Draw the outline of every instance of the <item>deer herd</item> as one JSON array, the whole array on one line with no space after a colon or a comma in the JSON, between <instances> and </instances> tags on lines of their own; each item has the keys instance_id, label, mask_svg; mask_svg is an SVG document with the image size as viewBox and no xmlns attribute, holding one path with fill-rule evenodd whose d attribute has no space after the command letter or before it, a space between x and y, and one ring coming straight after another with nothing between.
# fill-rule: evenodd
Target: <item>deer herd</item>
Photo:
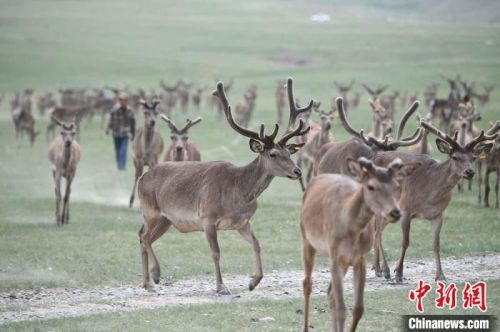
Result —
<instances>
[{"instance_id":1,"label":"deer herd","mask_svg":"<svg viewBox=\"0 0 500 332\"><path fill-rule=\"evenodd\" d=\"M332 101L330 108L325 110L320 102L311 100L304 106L295 98L292 79L277 81L275 93L277 124L269 130L263 124L253 131L252 117L257 99L257 86L251 85L246 89L241 102L232 109L227 94L233 83L217 83L215 92L182 81L170 86L160 81L161 93L128 90L132 109L143 109L144 124L136 133L132 144L135 173L129 207L133 206L136 190L144 222L139 232L144 288L153 288L150 278L157 284L160 280L160 266L151 245L172 227L182 233L204 231L215 266L216 292L222 295L231 293L222 279L218 230L237 230L252 247L255 255L255 270L248 287L253 291L263 277L260 245L252 228L251 219L257 209L257 200L276 176L298 181L304 193L300 218L302 258L305 274L303 289L305 303L303 331L309 331L310 301L315 254L319 251L329 258L331 278L328 295L333 330L343 331L346 318L346 306L343 295L343 280L348 268L353 267L354 298L351 331L355 330L364 310L363 301L366 273L366 256L373 246L375 275L389 279L391 275L382 244L382 233L389 223L400 222L402 232L400 257L395 270L395 282L402 282L405 255L410 243L411 222L414 218L429 220L435 261L435 280L445 279L440 256L440 235L444 213L450 202L455 186L462 192L477 172L478 203L489 207L490 174L495 173L495 207L499 209L500 151L500 120L486 128L477 127L481 116L478 109L489 102L493 86L484 84L484 92L478 92L474 83L441 75L451 90L447 98L438 98L439 82L428 85L421 95L429 114L418 114L418 93L394 91L387 93L388 85L361 84L369 95L372 124L369 132L354 127L348 119L360 105L360 92L353 93L354 79L348 83L334 82L340 96ZM60 104L50 92L40 96L36 103L42 117L48 110L50 120L46 132L47 139L53 138L48 155L55 184L56 207L55 218L59 225L68 223L71 186L80 158L81 126L85 118L89 123L97 113L104 118L114 105L119 89L107 87L101 89L60 89ZM197 112L203 103L218 113L236 133L249 140L249 147L256 157L247 165L237 166L227 161L201 161L201 151L187 133L203 118L189 119L179 128L172 119L173 111L187 113L190 103ZM26 134L33 145L38 133L31 110L32 88L15 94L10 103L16 138ZM170 129L171 142L167 150L155 120L159 116ZM331 132L335 118L351 138L344 141L335 140ZM435 136L435 148L444 157L442 162L433 158L429 135ZM404 135L405 126L415 115L417 127L411 135ZM396 109L409 107L398 124L394 120ZM287 104L289 109L288 123L279 137L278 132L283 123ZM67 181L61 210L61 178ZM60 134L54 135L55 126L60 127ZM297 152L296 162L291 156Z\"/></svg>"}]
</instances>

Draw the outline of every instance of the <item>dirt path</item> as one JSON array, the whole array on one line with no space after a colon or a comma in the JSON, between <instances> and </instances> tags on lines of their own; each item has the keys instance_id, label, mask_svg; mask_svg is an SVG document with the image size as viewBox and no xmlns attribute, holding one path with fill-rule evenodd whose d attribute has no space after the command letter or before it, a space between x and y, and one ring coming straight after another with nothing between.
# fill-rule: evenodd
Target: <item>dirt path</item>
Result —
<instances>
[{"instance_id":1,"label":"dirt path","mask_svg":"<svg viewBox=\"0 0 500 332\"><path fill-rule=\"evenodd\" d=\"M304 271L276 271L268 272L257 289L252 292L247 290L248 276L241 275L225 276L225 283L232 291L234 295L221 297L214 295L214 276L173 281L164 278L154 291L148 292L136 285L117 287L102 287L87 289L55 289L21 290L9 293L0 293L0 325L18 321L70 317L120 311L129 311L167 307L183 304L193 304L239 302L286 299L303 297L301 283ZM500 254L455 259L449 258L444 260L443 267L449 282L457 282L500 279ZM368 272L366 292L414 287L420 278L429 282L433 281L434 271L434 260L421 262L409 262L405 264L406 282L400 285L395 285L381 278L376 278L373 271ZM314 274L314 295L324 294L330 278L328 270L324 268L317 268ZM346 292L352 292L352 274L348 272L345 285Z\"/></svg>"}]
</instances>

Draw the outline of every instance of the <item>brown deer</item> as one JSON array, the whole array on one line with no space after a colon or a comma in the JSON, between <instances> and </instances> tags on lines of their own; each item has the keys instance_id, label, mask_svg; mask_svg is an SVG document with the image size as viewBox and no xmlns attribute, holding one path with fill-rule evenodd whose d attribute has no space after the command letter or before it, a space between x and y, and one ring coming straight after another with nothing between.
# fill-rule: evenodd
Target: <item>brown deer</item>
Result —
<instances>
[{"instance_id":1,"label":"brown deer","mask_svg":"<svg viewBox=\"0 0 500 332\"><path fill-rule=\"evenodd\" d=\"M161 117L168 125L170 129L171 133L171 138L172 142L167 151L164 160L167 161L201 161L201 155L199 150L195 143L191 140L189 140L188 134L188 130L193 126L202 121L201 117L191 120L187 119L186 124L182 129L178 129L175 124L171 119L166 116L162 114Z\"/></svg>"},{"instance_id":2,"label":"brown deer","mask_svg":"<svg viewBox=\"0 0 500 332\"><path fill-rule=\"evenodd\" d=\"M496 176L495 187L494 187L496 198L495 202L495 206L498 210L499 206L499 195L500 173L500 135L498 135L495 141L492 142L493 146L489 153L487 154L480 155L477 163L478 171L478 203L481 204L482 202L482 188L483 176L482 172L483 166L485 170L484 177L485 190L484 197L484 203L485 207L489 207L489 196L490 190L489 177L490 173L495 172ZM500 126L500 122L498 122L490 128L486 134L488 135L491 133L497 132Z\"/></svg>"},{"instance_id":3,"label":"brown deer","mask_svg":"<svg viewBox=\"0 0 500 332\"><path fill-rule=\"evenodd\" d=\"M52 172L55 184L56 207L55 214L57 225L67 224L70 218L69 209L69 204L71 189L71 184L74 179L77 167L80 160L80 145L75 141L76 130L76 126L74 121L69 124L60 121L56 118L52 119L61 129L60 135L55 138L49 148L48 153L48 159L52 166ZM60 209L61 197L61 179L66 178L66 185L62 210Z\"/></svg>"},{"instance_id":4,"label":"brown deer","mask_svg":"<svg viewBox=\"0 0 500 332\"><path fill-rule=\"evenodd\" d=\"M149 104L146 101L142 100L140 102L144 109L144 126L138 129L134 137L132 148L133 150L133 158L135 170L134 184L129 202L129 207L132 207L134 202L136 186L139 178L143 173L144 166L148 166L149 170L157 165L161 154L164 148L164 142L162 137L155 127L155 118L157 114L156 109L159 103L158 99Z\"/></svg>"},{"instance_id":5,"label":"brown deer","mask_svg":"<svg viewBox=\"0 0 500 332\"><path fill-rule=\"evenodd\" d=\"M494 85L483 85L484 93L482 94L475 94L474 97L476 97L479 103L479 105L483 107L484 106L488 103L489 103L491 93L494 88Z\"/></svg>"},{"instance_id":6,"label":"brown deer","mask_svg":"<svg viewBox=\"0 0 500 332\"><path fill-rule=\"evenodd\" d=\"M241 125L246 128L249 126L252 114L255 106L257 95L257 88L254 84L247 89L244 95L245 102L242 104L238 104L235 109L235 115L237 123Z\"/></svg>"},{"instance_id":7,"label":"brown deer","mask_svg":"<svg viewBox=\"0 0 500 332\"><path fill-rule=\"evenodd\" d=\"M305 143L302 149L298 152L297 165L302 169L306 169L307 173L305 181L306 185L310 182L312 174L314 160L316 155L322 146L330 142L333 138L330 131L333 118L334 110L327 112L320 110L315 110L319 115L321 122L321 128L319 132L315 132ZM302 190L305 191L304 180L302 176L299 180Z\"/></svg>"},{"instance_id":8,"label":"brown deer","mask_svg":"<svg viewBox=\"0 0 500 332\"><path fill-rule=\"evenodd\" d=\"M38 97L37 102L37 106L40 116L44 116L47 110L52 108L56 106L56 102L53 98L52 93L48 92L44 95Z\"/></svg>"},{"instance_id":9,"label":"brown deer","mask_svg":"<svg viewBox=\"0 0 500 332\"><path fill-rule=\"evenodd\" d=\"M429 108L432 101L437 98L437 95L438 89L440 85L439 83L432 83L432 84L426 87L423 94L424 100L424 105L428 108Z\"/></svg>"},{"instance_id":10,"label":"brown deer","mask_svg":"<svg viewBox=\"0 0 500 332\"><path fill-rule=\"evenodd\" d=\"M353 105L352 106L351 101L348 97L348 93L352 90L355 80L351 80L348 84L344 84L339 82L335 80L334 83L340 95L343 99L345 104L344 107L345 107L345 111L348 112L351 108Z\"/></svg>"},{"instance_id":11,"label":"brown deer","mask_svg":"<svg viewBox=\"0 0 500 332\"><path fill-rule=\"evenodd\" d=\"M301 216L302 257L305 273L303 288L305 302L303 331L309 331L309 312L312 283L311 277L314 265L315 253L319 251L329 257L331 281L328 291L328 297L333 331L343 331L346 317L346 308L343 292L343 280L348 268L352 265L353 273L354 304L350 331L355 331L364 311L363 299L366 274L366 255L371 250L373 237L373 224L371 220L374 214L382 215L394 222L400 219L401 213L396 195L399 190L399 182L412 173L418 165L414 163L403 164L399 159L393 160L386 168L376 166L368 159L361 157L357 161L346 159L347 167L358 182L345 175L337 174L321 174L312 180L304 195Z\"/></svg>"},{"instance_id":12,"label":"brown deer","mask_svg":"<svg viewBox=\"0 0 500 332\"><path fill-rule=\"evenodd\" d=\"M192 96L192 102L194 107L198 112L200 109L201 102L202 100L202 96L205 89L203 88L196 88Z\"/></svg>"},{"instance_id":13,"label":"brown deer","mask_svg":"<svg viewBox=\"0 0 500 332\"><path fill-rule=\"evenodd\" d=\"M217 230L237 230L253 247L256 258L256 272L249 283L249 289L253 290L259 283L263 277L259 243L253 232L250 221L257 208L257 198L269 185L275 176L297 179L301 176L301 171L291 159L291 155L299 149L301 145L287 143L289 139L307 133L308 128L304 128L304 122L300 120L298 127L293 128L298 115L312 107L312 101L306 108L297 108L295 104L290 104L290 117L288 129L279 141L275 141L280 126L276 124L272 134L266 135L263 124L258 132L244 128L235 123L225 92L223 84L219 81L215 94L219 97L228 123L233 130L250 139L249 144L252 151L257 153L257 157L247 165L239 167L227 162L166 162L146 172L139 181L138 188L144 224L139 233L144 279L144 286L147 290L152 287L150 282L149 259L153 262L152 271L154 283L159 283L160 267L151 246L161 236L172 226L181 232L203 231L208 241L215 266L217 294L231 294L223 282L220 267L220 251L217 239ZM292 78L287 85L291 100L293 100Z\"/></svg>"},{"instance_id":14,"label":"brown deer","mask_svg":"<svg viewBox=\"0 0 500 332\"><path fill-rule=\"evenodd\" d=\"M33 93L33 89L25 89L23 93L17 93L14 98L11 102L11 112L15 130L17 142L22 136L24 132L29 136L30 145L33 146L36 138L39 134L39 131L35 130L35 120L32 114L31 110L32 106L31 97Z\"/></svg>"},{"instance_id":15,"label":"brown deer","mask_svg":"<svg viewBox=\"0 0 500 332\"><path fill-rule=\"evenodd\" d=\"M448 135L424 121L420 124L427 130L437 136L436 145L440 152L449 156L448 160L440 162L426 155L419 155L400 152L381 152L373 158L374 162L379 165L386 165L396 158L400 158L404 162L419 162L423 164L408 178L402 184L399 202L402 211L401 222L403 236L401 256L395 271L395 282L402 282L403 274L404 258L410 242L410 228L411 222L414 218L425 219L432 222L433 251L435 256L436 272L435 276L436 280L445 279L441 264L440 251L440 232L443 221L443 214L452 198L452 190L462 178L470 179L475 175L474 164L477 157L483 153L487 153L492 147L492 143L486 142L496 138L497 134L490 130L487 136L482 132L465 145L461 145L458 140L458 132L453 137ZM382 253L384 274L387 279L391 277L382 246L382 232L388 222L383 218L376 217L375 254L376 252L374 268L380 274L377 250Z\"/></svg>"},{"instance_id":16,"label":"brown deer","mask_svg":"<svg viewBox=\"0 0 500 332\"><path fill-rule=\"evenodd\" d=\"M372 110L372 131L368 134L376 138L383 138L388 135L392 132L393 120L393 113L384 106L380 101L380 98L373 101L369 98L369 104Z\"/></svg>"}]
</instances>

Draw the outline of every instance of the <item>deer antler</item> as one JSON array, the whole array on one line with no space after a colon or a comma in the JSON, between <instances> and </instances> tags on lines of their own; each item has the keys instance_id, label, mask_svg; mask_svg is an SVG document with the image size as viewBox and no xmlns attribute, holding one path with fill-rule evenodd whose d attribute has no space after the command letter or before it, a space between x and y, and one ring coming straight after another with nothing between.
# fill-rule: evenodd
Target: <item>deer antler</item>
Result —
<instances>
[{"instance_id":1,"label":"deer antler","mask_svg":"<svg viewBox=\"0 0 500 332\"><path fill-rule=\"evenodd\" d=\"M339 97L336 100L337 110L338 114L341 124L348 133L352 135L361 139L365 144L370 145L370 144L363 132L363 129L358 132L351 126L347 120L344 108L343 102L343 98Z\"/></svg>"},{"instance_id":2,"label":"deer antler","mask_svg":"<svg viewBox=\"0 0 500 332\"><path fill-rule=\"evenodd\" d=\"M399 141L400 140L403 133L404 128L409 118L415 113L419 106L419 102L418 101L414 101L413 103L407 111L406 111L401 120L398 128L397 135L396 139Z\"/></svg>"},{"instance_id":3,"label":"deer antler","mask_svg":"<svg viewBox=\"0 0 500 332\"><path fill-rule=\"evenodd\" d=\"M311 100L307 106L301 107L297 107L294 96L293 89L293 79L288 77L287 82L287 87L290 115L287 130L288 131L292 130L295 124L295 122L299 114L305 112L309 111L313 106L315 100Z\"/></svg>"},{"instance_id":4,"label":"deer antler","mask_svg":"<svg viewBox=\"0 0 500 332\"><path fill-rule=\"evenodd\" d=\"M191 120L187 119L187 123L180 131L180 133L186 133L189 129L190 128L198 123L202 121L202 117L198 117L193 120Z\"/></svg>"},{"instance_id":5,"label":"deer antler","mask_svg":"<svg viewBox=\"0 0 500 332\"><path fill-rule=\"evenodd\" d=\"M263 143L267 146L272 146L274 143L274 139L276 136L279 128L278 124L275 124L275 129L271 135L264 135L264 126L262 123L260 129L260 133L244 128L238 125L235 121L232 115L231 108L228 101L227 97L225 93L224 86L222 82L217 82L217 90L213 92L213 95L218 97L222 103L224 112L229 125L237 132L242 135L249 138L257 140Z\"/></svg>"},{"instance_id":6,"label":"deer antler","mask_svg":"<svg viewBox=\"0 0 500 332\"><path fill-rule=\"evenodd\" d=\"M165 114L161 114L160 116L168 125L171 131L178 133L179 131L176 126L174 122L167 116Z\"/></svg>"}]
</instances>

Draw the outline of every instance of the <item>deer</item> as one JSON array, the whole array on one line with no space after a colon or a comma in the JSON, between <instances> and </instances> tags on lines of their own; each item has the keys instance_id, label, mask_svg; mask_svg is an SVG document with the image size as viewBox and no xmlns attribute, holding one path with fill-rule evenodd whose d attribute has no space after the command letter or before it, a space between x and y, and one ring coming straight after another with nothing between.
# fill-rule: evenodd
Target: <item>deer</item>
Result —
<instances>
[{"instance_id":1,"label":"deer","mask_svg":"<svg viewBox=\"0 0 500 332\"><path fill-rule=\"evenodd\" d=\"M198 112L200 109L200 107L203 93L205 89L203 88L196 88L192 96L192 102L194 107Z\"/></svg>"},{"instance_id":2,"label":"deer","mask_svg":"<svg viewBox=\"0 0 500 332\"><path fill-rule=\"evenodd\" d=\"M378 100L379 100L381 105L387 110L391 119L393 118L396 106L396 101L398 97L399 99L400 93L400 92L396 90L395 90L391 93L393 94L385 95L381 95ZM410 102L413 103L413 101Z\"/></svg>"},{"instance_id":3,"label":"deer","mask_svg":"<svg viewBox=\"0 0 500 332\"><path fill-rule=\"evenodd\" d=\"M161 117L168 125L170 129L172 142L168 149L164 159L164 161L201 161L201 154L197 146L193 141L189 139L188 134L188 130L193 126L202 121L202 117L198 117L193 120L186 119L186 125L179 130L173 121L165 115L162 114Z\"/></svg>"},{"instance_id":4,"label":"deer","mask_svg":"<svg viewBox=\"0 0 500 332\"><path fill-rule=\"evenodd\" d=\"M46 111L56 106L56 102L53 98L52 93L48 92L44 95L38 97L37 102L37 108L39 112L40 116L44 116Z\"/></svg>"},{"instance_id":5,"label":"deer","mask_svg":"<svg viewBox=\"0 0 500 332\"><path fill-rule=\"evenodd\" d=\"M31 96L35 90L29 89L25 89L23 93L16 93L14 99L10 101L11 107L11 112L15 130L17 142L22 137L23 133L27 134L29 138L30 146L33 146L36 138L39 134L39 131L35 130L35 120L31 112L32 104L31 100Z\"/></svg>"},{"instance_id":6,"label":"deer","mask_svg":"<svg viewBox=\"0 0 500 332\"><path fill-rule=\"evenodd\" d=\"M388 110L380 101L380 98L373 101L369 98L368 102L372 110L372 129L369 135L378 138L383 138L392 132L393 120L393 113Z\"/></svg>"},{"instance_id":7,"label":"deer","mask_svg":"<svg viewBox=\"0 0 500 332\"><path fill-rule=\"evenodd\" d=\"M156 100L151 103L141 100L140 103L144 110L144 126L138 129L135 135L132 143L133 157L135 172L134 183L129 202L129 209L133 206L138 179L143 175L144 166L148 166L149 170L157 165L161 154L164 149L164 142L162 137L155 127L155 118L157 114L156 109L160 101Z\"/></svg>"},{"instance_id":8,"label":"deer","mask_svg":"<svg viewBox=\"0 0 500 332\"><path fill-rule=\"evenodd\" d=\"M487 154L480 155L477 162L478 176L477 180L478 188L478 204L482 204L482 192L483 174L482 169L485 168L484 179L485 188L484 195L484 206L489 208L489 196L490 190L489 177L490 173L495 172L496 176L495 187L494 187L496 199L495 202L495 206L498 210L499 206L499 195L500 173L500 136L499 134L495 140L496 141L492 141L493 146L489 153ZM496 127L500 126L498 121L495 126L493 123L487 133L487 134L497 131Z\"/></svg>"},{"instance_id":9,"label":"deer","mask_svg":"<svg viewBox=\"0 0 500 332\"><path fill-rule=\"evenodd\" d=\"M439 83L432 83L432 84L426 87L423 94L424 98L424 105L428 108L429 108L431 103L437 96L438 89L440 85Z\"/></svg>"},{"instance_id":10,"label":"deer","mask_svg":"<svg viewBox=\"0 0 500 332\"><path fill-rule=\"evenodd\" d=\"M215 268L217 294L222 295L232 294L223 282L220 266L220 252L217 236L218 230L236 230L252 245L255 256L256 271L249 284L249 290L254 290L263 277L259 243L252 228L250 220L257 208L257 199L276 176L297 180L301 175L301 171L290 157L301 148L302 144L287 143L291 138L306 134L309 130L301 119L295 129L295 123L298 115L309 110L312 106L312 101L307 107L297 108L295 104L290 104L290 114L288 127L279 140L275 140L279 130L278 123L270 134L266 134L263 123L258 132L242 127L235 122L222 82L218 82L215 94L220 100L227 122L232 129L243 136L249 138L249 148L258 155L252 162L243 166L236 166L227 161L209 162L166 162L149 170L138 180L138 190L144 222L139 234L143 268L143 285L146 290L153 287L150 281L149 261L152 261L153 282L158 283L160 279L160 268L151 245L172 226L182 233L197 231L203 231L209 244ZM289 97L293 101L293 81L290 77L287 82Z\"/></svg>"},{"instance_id":11,"label":"deer","mask_svg":"<svg viewBox=\"0 0 500 332\"><path fill-rule=\"evenodd\" d=\"M401 254L395 270L395 281L400 284L403 280L403 271L405 255L410 243L410 231L411 221L415 218L429 220L432 224L432 237L436 268L435 275L435 280L447 280L442 269L440 253L440 233L443 222L443 214L451 200L453 189L461 179L472 179L475 173L474 166L477 157L490 151L493 144L489 142L497 137L500 129L500 123L486 133L482 130L480 134L464 145L459 143L458 132L451 136L436 128L428 122L422 121L421 126L431 133L437 136L436 145L440 152L448 156L446 161L440 162L426 155L419 155L400 152L384 152L377 154L373 160L379 165L384 165L397 158L407 162L422 162L421 166L417 168L413 174L402 183L399 201L402 213L400 221L403 237L401 247ZM379 251L382 255L384 276L390 280L390 273L386 259L383 253L382 240L382 232L387 224L387 220L376 216L375 252ZM376 271L380 268L377 254L375 258L374 267Z\"/></svg>"},{"instance_id":12,"label":"deer","mask_svg":"<svg viewBox=\"0 0 500 332\"><path fill-rule=\"evenodd\" d=\"M483 85L484 93L482 94L475 94L474 97L476 97L479 103L479 105L483 107L484 106L488 103L489 103L491 93L494 88L494 85Z\"/></svg>"},{"instance_id":13,"label":"deer","mask_svg":"<svg viewBox=\"0 0 500 332\"><path fill-rule=\"evenodd\" d=\"M351 101L348 97L348 92L351 91L353 86L355 82L355 80L351 80L348 84L344 84L339 82L335 80L334 83L341 97L344 99L345 103L345 110L348 111L351 107Z\"/></svg>"},{"instance_id":14,"label":"deer","mask_svg":"<svg viewBox=\"0 0 500 332\"><path fill-rule=\"evenodd\" d=\"M236 105L235 111L236 121L244 127L248 127L250 123L251 117L254 109L257 96L257 88L254 84L247 89L244 95L245 100L243 104Z\"/></svg>"},{"instance_id":15,"label":"deer","mask_svg":"<svg viewBox=\"0 0 500 332\"><path fill-rule=\"evenodd\" d=\"M319 115L321 122L321 127L320 131L315 133L310 139L306 141L304 147L298 152L297 165L302 169L307 169L307 173L305 181L306 184L310 182L313 168L313 163L316 155L322 146L330 142L333 138L330 132L331 128L331 124L333 119L334 110L333 109L328 112L320 110L315 110ZM299 180L303 192L305 191L305 187L303 178L301 177Z\"/></svg>"},{"instance_id":16,"label":"deer","mask_svg":"<svg viewBox=\"0 0 500 332\"><path fill-rule=\"evenodd\" d=\"M52 115L54 121L61 129L60 135L54 138L48 150L48 158L51 165L53 178L55 183L55 197L56 201L55 212L56 225L61 226L69 223L70 216L69 209L69 205L72 182L75 176L77 167L80 160L80 145L75 141L76 131L75 119L69 124L60 121ZM60 205L61 201L61 181L63 177L66 181L66 186L63 201L62 210Z\"/></svg>"},{"instance_id":17,"label":"deer","mask_svg":"<svg viewBox=\"0 0 500 332\"><path fill-rule=\"evenodd\" d=\"M304 305L304 319L302 331L309 331L310 299L312 287L312 274L316 252L329 256L331 279L328 289L328 298L333 331L343 331L346 317L346 306L344 301L343 280L348 268L352 266L353 274L354 303L350 331L355 331L364 311L364 289L366 277L366 255L371 250L373 239L373 230L372 217L376 214L386 217L393 222L398 221L402 213L397 200L400 182L411 174L419 165L415 163L404 163L399 159L395 159L386 167L380 167L364 157L360 157L357 161L349 158L345 162L354 179L343 174L320 174L312 180L304 195L300 221L302 249L302 257L305 273L303 283Z\"/></svg>"},{"instance_id":18,"label":"deer","mask_svg":"<svg viewBox=\"0 0 500 332\"><path fill-rule=\"evenodd\" d=\"M80 141L80 126L82 118L90 113L94 106L95 105L85 104L86 105L72 106L56 106L49 110L50 120L47 126L46 131L46 140L49 141L50 137L54 137L55 133L55 129L58 124L54 119L58 119L61 121L71 121L72 118L75 126L76 136L75 140Z\"/></svg>"}]
</instances>

